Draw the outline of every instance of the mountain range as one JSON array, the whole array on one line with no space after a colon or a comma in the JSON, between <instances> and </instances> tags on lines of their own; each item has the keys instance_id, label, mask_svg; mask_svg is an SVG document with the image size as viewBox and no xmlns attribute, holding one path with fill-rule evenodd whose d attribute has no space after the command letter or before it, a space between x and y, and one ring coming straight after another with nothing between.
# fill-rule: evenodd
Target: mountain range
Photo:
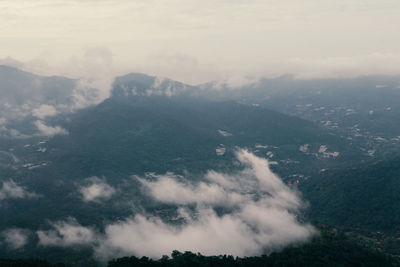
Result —
<instances>
[{"instance_id":1,"label":"mountain range","mask_svg":"<svg viewBox=\"0 0 400 267\"><path fill-rule=\"evenodd\" d=\"M369 249L377 249L385 255L400 256L400 247L398 243L400 172L399 164L400 126L400 77L363 77L351 79L334 79L300 80L287 76L262 80L236 89L224 84L210 83L194 86L168 79L133 73L115 78L109 98L97 104L94 88L80 88L78 80L61 77L44 77L0 65L0 207L1 212L0 225L0 257L39 257L55 262L62 261L79 265L95 262L92 256L100 241L90 235L106 235L110 225L125 225L136 215L155 216L166 223L179 226L186 218L178 216L183 203L155 201L157 196L148 194L166 177L180 182L174 185L193 194L218 187L207 179L212 172L225 177L245 176L253 170L238 154L244 150L254 156L253 161L268 162L268 166L286 190L304 202L298 210L292 206L287 210L301 226L309 221L318 229L337 229L353 242ZM273 195L273 191L259 191L241 184L241 188L221 186L224 191L254 201ZM235 214L237 208L219 204L213 209L220 219L227 214ZM195 219L202 210L193 202L186 207ZM67 238L76 238L77 242L78 250L69 247ZM72 225L75 232L62 233L65 225ZM43 234L55 242L45 244ZM86 234L91 241L83 242L81 236ZM150 191L142 190L148 183Z\"/></svg>"}]
</instances>

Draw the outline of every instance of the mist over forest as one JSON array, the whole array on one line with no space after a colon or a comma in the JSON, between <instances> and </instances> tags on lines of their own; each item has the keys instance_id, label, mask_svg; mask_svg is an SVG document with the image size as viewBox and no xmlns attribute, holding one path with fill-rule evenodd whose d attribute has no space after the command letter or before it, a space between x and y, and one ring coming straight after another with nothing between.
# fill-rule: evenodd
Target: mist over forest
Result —
<instances>
[{"instance_id":1,"label":"mist over forest","mask_svg":"<svg viewBox=\"0 0 400 267\"><path fill-rule=\"evenodd\" d=\"M325 1L307 0L297 3L286 1L180 1L101 1L61 0L13 1L3 0L0 6L0 266L360 266L400 266L400 38L398 32L400 4L395 1Z\"/></svg>"}]
</instances>

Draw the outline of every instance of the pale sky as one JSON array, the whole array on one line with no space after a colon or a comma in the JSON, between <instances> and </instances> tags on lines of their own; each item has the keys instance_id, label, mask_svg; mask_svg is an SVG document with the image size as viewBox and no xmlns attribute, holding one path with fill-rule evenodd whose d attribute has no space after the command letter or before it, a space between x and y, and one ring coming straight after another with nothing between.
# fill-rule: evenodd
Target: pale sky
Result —
<instances>
[{"instance_id":1,"label":"pale sky","mask_svg":"<svg viewBox=\"0 0 400 267\"><path fill-rule=\"evenodd\" d=\"M177 0L0 0L0 63L23 62L23 68L45 74L60 74L74 77L110 74L114 75L135 71L164 76L194 84L217 79L236 79L294 74L300 77L345 76L376 74L400 74L400 1L394 0Z\"/></svg>"}]
</instances>

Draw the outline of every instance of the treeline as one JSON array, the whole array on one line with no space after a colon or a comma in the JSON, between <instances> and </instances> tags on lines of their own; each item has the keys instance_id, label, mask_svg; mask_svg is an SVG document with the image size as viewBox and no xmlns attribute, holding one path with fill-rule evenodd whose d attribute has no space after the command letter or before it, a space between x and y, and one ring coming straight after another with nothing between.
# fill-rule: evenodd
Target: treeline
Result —
<instances>
[{"instance_id":1,"label":"treeline","mask_svg":"<svg viewBox=\"0 0 400 267\"><path fill-rule=\"evenodd\" d=\"M108 267L131 267L135 266L144 267L162 266L171 267L208 267L225 266L232 267L265 266L278 267L293 266L300 267L305 266L309 267L320 266L326 267L335 266L357 266L362 267L377 266L381 267L392 266L400 266L400 261L397 259L379 252L363 247L350 240L343 234L338 232L334 229L322 230L321 235L315 238L310 242L306 244L286 248L281 251L266 255L251 257L234 257L229 255L211 256L205 256L198 253L173 251L171 256L164 256L157 260L146 257L139 258L134 256L121 258L112 260L108 263ZM40 260L0 259L0 267L54 267L77 266L77 263L67 262L65 264L54 264ZM93 266L93 263L88 263L80 266Z\"/></svg>"},{"instance_id":2,"label":"treeline","mask_svg":"<svg viewBox=\"0 0 400 267\"><path fill-rule=\"evenodd\" d=\"M174 251L170 257L164 255L161 259L155 260L145 257L139 258L134 256L116 259L109 262L108 267L124 267L141 266L145 267L149 266L192 267L200 266L204 267L219 266L245 267L248 266L319 266L366 266L378 266L382 267L387 266L400 266L400 262L393 258L380 253L369 250L347 240L343 235L335 233L325 234L317 238L310 243L300 246L287 248L282 251L266 255L254 257L246 257L242 258L224 255L216 256L206 256L189 252L182 253L178 251Z\"/></svg>"},{"instance_id":3,"label":"treeline","mask_svg":"<svg viewBox=\"0 0 400 267\"><path fill-rule=\"evenodd\" d=\"M67 266L61 263L53 264L43 260L37 259L0 259L0 266L3 267L65 267Z\"/></svg>"}]
</instances>

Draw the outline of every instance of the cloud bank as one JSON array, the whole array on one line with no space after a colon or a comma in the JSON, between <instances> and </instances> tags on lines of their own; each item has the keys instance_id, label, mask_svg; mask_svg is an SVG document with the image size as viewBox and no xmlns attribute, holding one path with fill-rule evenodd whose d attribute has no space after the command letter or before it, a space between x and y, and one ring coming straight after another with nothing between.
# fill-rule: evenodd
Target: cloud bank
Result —
<instances>
[{"instance_id":1,"label":"cloud bank","mask_svg":"<svg viewBox=\"0 0 400 267\"><path fill-rule=\"evenodd\" d=\"M130 71L150 73L169 77L193 84L223 79L244 80L248 76L293 74L308 77L318 75L341 76L342 73L354 75L399 73L400 39L398 32L400 2L393 0L372 1L374 0L334 1L306 0L301 1L279 0L251 0L247 1L229 0L220 1L170 0L157 2L120 0L115 4L108 0L90 1L44 0L28 1L1 0L0 5L0 27L2 34L2 53L5 57L0 63L22 67L20 61L27 62L34 69L49 73L74 77L96 77L104 79L111 72L122 74ZM105 81L99 84L107 85Z\"/></svg>"},{"instance_id":2,"label":"cloud bank","mask_svg":"<svg viewBox=\"0 0 400 267\"><path fill-rule=\"evenodd\" d=\"M168 219L143 213L136 214L122 221L105 225L104 232L98 234L91 228L80 225L74 220L52 223L53 229L46 232L38 231L41 245L66 246L81 244L92 246L96 257L105 260L118 256L132 255L156 258L169 254L174 250L199 252L205 255L228 254L239 256L249 256L272 252L290 244L307 241L316 231L310 224L299 222L297 216L304 205L298 194L287 187L269 168L267 160L256 156L245 150L239 150L236 155L239 162L246 167L238 173L231 174L209 171L201 182L191 182L171 173L163 175L153 175L146 178L134 177L141 182L144 194L159 204L170 204L176 206L176 217Z\"/></svg>"},{"instance_id":3,"label":"cloud bank","mask_svg":"<svg viewBox=\"0 0 400 267\"><path fill-rule=\"evenodd\" d=\"M311 225L298 222L296 215L303 204L297 193L292 191L274 174L270 171L267 160L257 157L245 150L239 150L236 158L247 167L238 174L225 174L212 171L207 174L204 182L194 183L185 181L180 177L170 174L158 176L154 176L152 181L139 178L146 193L160 203L178 204L178 217L186 222L178 226L169 224L156 217L146 217L142 215L137 215L123 222L107 226L105 230L105 241L96 250L98 255L105 255L111 251L121 255L135 254L141 256L145 255L156 258L168 254L174 249L195 251L206 255L229 254L240 256L258 255L264 252L270 252L292 243L306 241L315 231ZM225 208L227 212L219 214L214 210L218 207ZM189 208L190 204L195 207Z\"/></svg>"}]
</instances>

